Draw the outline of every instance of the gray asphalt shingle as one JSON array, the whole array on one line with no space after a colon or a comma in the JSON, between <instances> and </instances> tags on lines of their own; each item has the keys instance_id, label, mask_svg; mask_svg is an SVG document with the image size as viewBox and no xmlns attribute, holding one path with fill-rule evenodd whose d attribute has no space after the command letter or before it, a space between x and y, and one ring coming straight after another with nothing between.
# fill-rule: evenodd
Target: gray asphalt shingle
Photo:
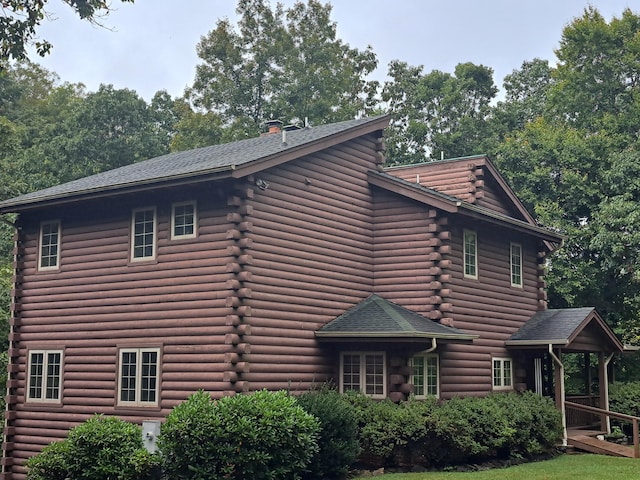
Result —
<instances>
[{"instance_id":1,"label":"gray asphalt shingle","mask_svg":"<svg viewBox=\"0 0 640 480\"><path fill-rule=\"evenodd\" d=\"M515 333L511 337L510 341L563 341L568 342L569 340L587 317L594 311L594 307L584 307L583 308L551 309L537 312L529 321Z\"/></svg>"}]
</instances>

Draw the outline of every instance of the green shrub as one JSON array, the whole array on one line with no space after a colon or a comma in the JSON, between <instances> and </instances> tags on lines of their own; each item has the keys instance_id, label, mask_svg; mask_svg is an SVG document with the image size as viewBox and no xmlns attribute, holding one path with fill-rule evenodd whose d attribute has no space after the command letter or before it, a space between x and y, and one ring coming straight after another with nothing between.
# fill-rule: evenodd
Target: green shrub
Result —
<instances>
[{"instance_id":1,"label":"green shrub","mask_svg":"<svg viewBox=\"0 0 640 480\"><path fill-rule=\"evenodd\" d=\"M612 411L629 415L640 417L640 380L633 382L619 382L609 385L609 409ZM631 423L611 417L612 424L619 427L628 435L632 435L632 428Z\"/></svg>"},{"instance_id":2,"label":"green shrub","mask_svg":"<svg viewBox=\"0 0 640 480\"><path fill-rule=\"evenodd\" d=\"M308 413L297 403L296 399L285 392L260 391L250 395L237 395L214 400L205 392L195 393L186 401L174 408L162 426L158 446L162 453L165 473L171 480L184 479L214 480L219 479L298 479L318 449L316 438L320 427L317 419Z\"/></svg>"},{"instance_id":3,"label":"green shrub","mask_svg":"<svg viewBox=\"0 0 640 480\"><path fill-rule=\"evenodd\" d=\"M141 428L134 424L123 421L115 417L95 416L70 431L67 439L52 444L44 448L42 452L27 461L28 480L62 480L69 478L76 480L139 480L152 478L157 462L156 458L143 448Z\"/></svg>"},{"instance_id":4,"label":"green shrub","mask_svg":"<svg viewBox=\"0 0 640 480\"><path fill-rule=\"evenodd\" d=\"M356 416L356 409L336 390L325 387L318 390L306 393L298 397L298 403L310 414L316 417L319 421L321 429L318 438L319 450L312 459L303 478L308 479L339 478L346 474L349 468L356 459L360 451L358 439L358 424Z\"/></svg>"}]
</instances>

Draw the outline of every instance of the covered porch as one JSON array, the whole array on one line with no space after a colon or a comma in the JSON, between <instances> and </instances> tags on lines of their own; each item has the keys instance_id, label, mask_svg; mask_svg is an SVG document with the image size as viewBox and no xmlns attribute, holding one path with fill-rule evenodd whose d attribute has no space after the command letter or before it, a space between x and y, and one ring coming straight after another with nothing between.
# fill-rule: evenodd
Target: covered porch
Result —
<instances>
[{"instance_id":1,"label":"covered porch","mask_svg":"<svg viewBox=\"0 0 640 480\"><path fill-rule=\"evenodd\" d=\"M551 396L562 415L564 435L563 444L567 446L569 438L590 437L611 433L610 417L614 417L629 421L634 425L634 447L632 457L640 457L638 441L638 419L610 411L608 387L611 361L615 354L623 352L624 346L594 308L552 309L538 312L507 341L507 346L524 365L529 379L527 386L542 395ZM567 393L565 362L571 354L581 360L583 389L578 395L575 388L569 390L575 394ZM605 446L594 447L602 450ZM583 446L588 449L588 441Z\"/></svg>"}]
</instances>

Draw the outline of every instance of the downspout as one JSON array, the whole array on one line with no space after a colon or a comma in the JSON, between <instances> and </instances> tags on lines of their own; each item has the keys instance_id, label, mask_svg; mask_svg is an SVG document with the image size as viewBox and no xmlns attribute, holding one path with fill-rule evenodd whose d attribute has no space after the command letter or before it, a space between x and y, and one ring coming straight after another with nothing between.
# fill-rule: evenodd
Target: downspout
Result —
<instances>
[{"instance_id":1,"label":"downspout","mask_svg":"<svg viewBox=\"0 0 640 480\"><path fill-rule=\"evenodd\" d=\"M431 347L421 352L421 354L427 354L432 352L436 350L437 346L437 342L435 337L432 337L432 343Z\"/></svg>"},{"instance_id":2,"label":"downspout","mask_svg":"<svg viewBox=\"0 0 640 480\"><path fill-rule=\"evenodd\" d=\"M605 410L609 411L609 401L608 378L608 366L614 355L612 352L609 356L604 359L604 365L603 374L604 378L600 380L600 388L605 390L604 391L605 405L601 407ZM606 420L606 427L607 433L611 434L611 427L610 416L607 415Z\"/></svg>"},{"instance_id":3,"label":"downspout","mask_svg":"<svg viewBox=\"0 0 640 480\"><path fill-rule=\"evenodd\" d=\"M554 354L552 344L548 344L548 351L550 355L556 364L560 371L560 393L561 391L560 400L560 406L562 418L563 438L563 446L566 447L568 442L567 441L566 411L565 404L565 394L564 371L564 367L560 359Z\"/></svg>"}]
</instances>

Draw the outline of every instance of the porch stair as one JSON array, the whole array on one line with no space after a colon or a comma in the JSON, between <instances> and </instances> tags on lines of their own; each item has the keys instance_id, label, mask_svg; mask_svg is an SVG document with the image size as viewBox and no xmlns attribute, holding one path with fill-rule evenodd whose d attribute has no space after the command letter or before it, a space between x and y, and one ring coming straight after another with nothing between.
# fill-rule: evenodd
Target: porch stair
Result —
<instances>
[{"instance_id":1,"label":"porch stair","mask_svg":"<svg viewBox=\"0 0 640 480\"><path fill-rule=\"evenodd\" d=\"M568 444L579 450L597 454L621 457L634 458L634 450L632 447L621 445L596 438L596 435L603 433L598 431L574 430L569 430L567 433Z\"/></svg>"}]
</instances>

